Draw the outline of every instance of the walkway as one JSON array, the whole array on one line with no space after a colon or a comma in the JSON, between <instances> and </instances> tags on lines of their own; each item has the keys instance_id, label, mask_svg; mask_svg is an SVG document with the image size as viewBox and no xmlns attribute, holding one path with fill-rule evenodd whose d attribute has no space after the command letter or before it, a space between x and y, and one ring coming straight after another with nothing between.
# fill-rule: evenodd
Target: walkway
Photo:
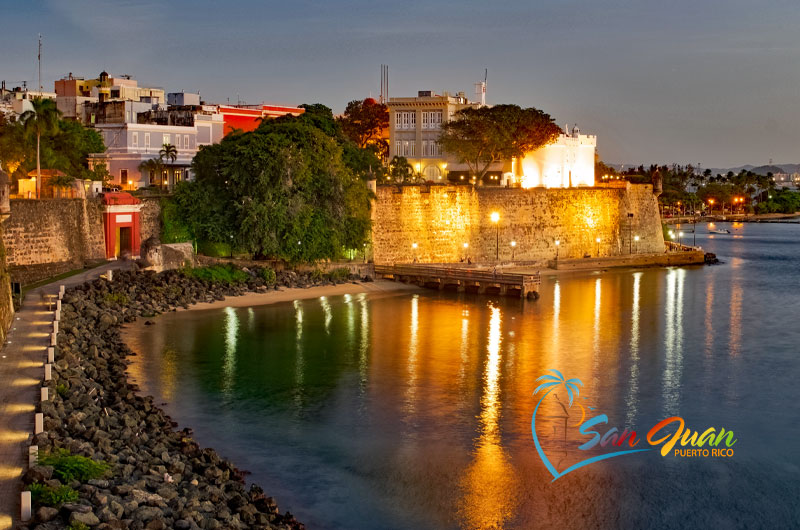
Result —
<instances>
[{"instance_id":1,"label":"walkway","mask_svg":"<svg viewBox=\"0 0 800 530\"><path fill-rule=\"evenodd\" d=\"M130 262L114 261L65 279L38 288L27 293L20 311L15 314L7 341L0 353L0 530L10 529L20 521L20 478L27 468L27 451L33 434L35 405L40 398L39 391L44 374L44 363L46 359L54 313L48 310L45 295L56 295L60 285L73 286L96 278L110 270L130 267Z\"/></svg>"}]
</instances>

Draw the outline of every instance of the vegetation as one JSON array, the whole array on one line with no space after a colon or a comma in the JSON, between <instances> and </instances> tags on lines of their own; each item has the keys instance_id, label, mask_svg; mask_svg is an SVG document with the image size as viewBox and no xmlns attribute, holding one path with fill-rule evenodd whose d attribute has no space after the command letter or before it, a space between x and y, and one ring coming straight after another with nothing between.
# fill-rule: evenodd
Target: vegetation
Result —
<instances>
[{"instance_id":1,"label":"vegetation","mask_svg":"<svg viewBox=\"0 0 800 530\"><path fill-rule=\"evenodd\" d=\"M276 283L277 279L275 271L269 268L263 268L260 272L261 276L267 285L273 285Z\"/></svg>"},{"instance_id":2,"label":"vegetation","mask_svg":"<svg viewBox=\"0 0 800 530\"><path fill-rule=\"evenodd\" d=\"M388 178L395 183L400 184L414 184L422 181L422 176L415 172L406 157L394 156L389 164Z\"/></svg>"},{"instance_id":3,"label":"vegetation","mask_svg":"<svg viewBox=\"0 0 800 530\"><path fill-rule=\"evenodd\" d=\"M67 483L73 480L84 482L102 477L110 468L110 464L104 461L96 461L90 458L78 455L72 455L67 449L59 449L52 453L40 456L38 460L40 465L52 466L54 469L53 475L62 482Z\"/></svg>"},{"instance_id":4,"label":"vegetation","mask_svg":"<svg viewBox=\"0 0 800 530\"><path fill-rule=\"evenodd\" d=\"M109 293L104 296L106 303L110 304L114 304L122 306L126 306L129 301L128 297L123 293Z\"/></svg>"},{"instance_id":5,"label":"vegetation","mask_svg":"<svg viewBox=\"0 0 800 530\"><path fill-rule=\"evenodd\" d=\"M349 269L344 267L340 267L342 268L337 268L332 270L328 273L328 277L333 281L337 281L341 282L349 279L350 273Z\"/></svg>"},{"instance_id":6,"label":"vegetation","mask_svg":"<svg viewBox=\"0 0 800 530\"><path fill-rule=\"evenodd\" d=\"M56 169L65 173L67 177L61 182L55 183L63 185L76 178L98 180L102 180L102 171L98 170L93 171L88 168L88 154L106 151L102 138L94 129L88 128L75 121L61 119L53 99L31 99L33 109L25 112L17 119L0 115L0 164L13 178L26 178L29 171L36 169ZM37 190L41 180L37 179Z\"/></svg>"},{"instance_id":7,"label":"vegetation","mask_svg":"<svg viewBox=\"0 0 800 530\"><path fill-rule=\"evenodd\" d=\"M497 105L490 107L466 108L456 113L453 119L442 125L442 133L438 139L443 150L453 154L462 162L468 164L471 176L482 180L492 163L517 157L522 157L528 152L534 151L554 141L561 131L550 116L539 109L531 108L522 108L516 105Z\"/></svg>"},{"instance_id":8,"label":"vegetation","mask_svg":"<svg viewBox=\"0 0 800 530\"><path fill-rule=\"evenodd\" d=\"M58 395L62 398L66 398L68 396L69 392L68 388L65 384L61 383L59 383L56 387L56 391Z\"/></svg>"},{"instance_id":9,"label":"vegetation","mask_svg":"<svg viewBox=\"0 0 800 530\"><path fill-rule=\"evenodd\" d=\"M89 526L79 521L73 521L67 528L67 530L90 530Z\"/></svg>"},{"instance_id":10,"label":"vegetation","mask_svg":"<svg viewBox=\"0 0 800 530\"><path fill-rule=\"evenodd\" d=\"M161 210L160 214L161 222L161 228L160 239L162 243L176 243L189 241L192 239L189 229L183 222L179 214L178 207L174 200L169 198L165 198L160 201Z\"/></svg>"},{"instance_id":11,"label":"vegetation","mask_svg":"<svg viewBox=\"0 0 800 530\"><path fill-rule=\"evenodd\" d=\"M370 97L362 101L355 100L348 103L343 116L337 119L343 134L362 149L372 147L384 160L388 155L388 141L383 136L383 131L389 128L389 111L387 105L377 102Z\"/></svg>"},{"instance_id":12,"label":"vegetation","mask_svg":"<svg viewBox=\"0 0 800 530\"><path fill-rule=\"evenodd\" d=\"M249 277L247 273L230 264L224 264L205 267L191 268L183 269L183 274L188 277L192 277L212 283L232 284L245 282Z\"/></svg>"},{"instance_id":13,"label":"vegetation","mask_svg":"<svg viewBox=\"0 0 800 530\"><path fill-rule=\"evenodd\" d=\"M347 249L362 248L368 237L370 226L370 192L364 181L371 177L369 155L378 167L377 157L356 145L342 133L330 110L322 105L306 105L304 114L263 121L254 132L227 135L220 144L202 147L193 161L194 181L178 183L174 198L179 218L196 241L227 244L258 259L276 258L295 263L337 258L344 255Z\"/></svg>"},{"instance_id":14,"label":"vegetation","mask_svg":"<svg viewBox=\"0 0 800 530\"><path fill-rule=\"evenodd\" d=\"M27 488L31 493L31 500L33 504L54 507L59 507L64 504L77 502L79 498L79 492L70 487L65 485L55 487L37 482L35 482L28 485Z\"/></svg>"}]
</instances>

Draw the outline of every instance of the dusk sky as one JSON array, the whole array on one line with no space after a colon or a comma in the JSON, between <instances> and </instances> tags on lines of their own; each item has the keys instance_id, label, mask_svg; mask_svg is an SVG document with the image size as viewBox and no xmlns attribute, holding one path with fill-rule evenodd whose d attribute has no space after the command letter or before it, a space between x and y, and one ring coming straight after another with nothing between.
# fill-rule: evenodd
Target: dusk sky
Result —
<instances>
[{"instance_id":1,"label":"dusk sky","mask_svg":"<svg viewBox=\"0 0 800 530\"><path fill-rule=\"evenodd\" d=\"M169 1L33 0L4 7L0 77L13 87L24 80L35 87L37 33L43 33L43 86L53 91L53 81L71 72L76 76L95 77L105 68L113 75L130 74L143 85L161 86L168 91L198 91L207 102L245 101L290 104L320 102L341 113L347 101L379 94L380 63L389 64L390 96L408 96L425 89L473 94L473 85L488 67L488 102L539 107L552 115L559 125L577 122L583 133L597 134L600 157L607 162L701 163L703 167L799 162L800 100L800 3L794 1L668 1L604 2L579 0L552 2L423 1L385 2L345 0L292 2L180 0Z\"/></svg>"}]
</instances>

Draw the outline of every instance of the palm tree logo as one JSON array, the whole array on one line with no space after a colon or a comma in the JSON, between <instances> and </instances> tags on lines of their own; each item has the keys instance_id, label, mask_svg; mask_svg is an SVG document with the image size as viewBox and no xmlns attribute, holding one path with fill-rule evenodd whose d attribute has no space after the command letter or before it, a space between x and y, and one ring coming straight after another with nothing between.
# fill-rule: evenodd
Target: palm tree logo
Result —
<instances>
[{"instance_id":1,"label":"palm tree logo","mask_svg":"<svg viewBox=\"0 0 800 530\"><path fill-rule=\"evenodd\" d=\"M537 452L548 470L553 476L553 481L576 469L601 460L638 452L648 451L650 449L639 449L618 451L588 458L575 464L560 472L555 467L549 460L540 443L536 430L536 417L540 406L544 399L551 393L563 386L569 399L569 408L571 408L574 400L580 393L580 386L584 385L578 378L566 379L559 370L549 369L552 374L546 374L539 377L536 381L542 383L534 390L533 395L542 393L533 413L531 423L532 435ZM569 413L566 406L560 401L555 393L554 395L564 412L565 437Z\"/></svg>"}]
</instances>

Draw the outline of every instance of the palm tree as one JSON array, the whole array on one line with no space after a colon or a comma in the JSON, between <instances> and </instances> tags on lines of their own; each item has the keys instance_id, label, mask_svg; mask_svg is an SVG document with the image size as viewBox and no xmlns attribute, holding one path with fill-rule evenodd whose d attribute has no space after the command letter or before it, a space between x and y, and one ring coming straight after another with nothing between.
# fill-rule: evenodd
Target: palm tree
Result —
<instances>
[{"instance_id":1,"label":"palm tree","mask_svg":"<svg viewBox=\"0 0 800 530\"><path fill-rule=\"evenodd\" d=\"M551 369L549 371L556 375L548 374L538 377L537 381L544 381L533 392L534 396L542 390L543 393L536 406L534 413L534 421L539 408L544 398L559 387L563 385L569 397L569 408L573 403L573 399L579 395L579 390L578 385L583 386L580 379L574 378L566 380L559 370ZM532 433L536 449L545 465L554 477L558 479L558 473L555 468L546 457L538 439L538 436L535 429L535 425L532 424ZM567 409L556 395L556 400L563 410L565 414L564 419L564 448L566 453L566 435L567 423L569 416Z\"/></svg>"},{"instance_id":2,"label":"palm tree","mask_svg":"<svg viewBox=\"0 0 800 530\"><path fill-rule=\"evenodd\" d=\"M26 111L21 115L20 119L27 134L36 136L37 148L37 175L36 190L37 200L40 196L41 184L41 159L40 154L41 138L42 134L51 134L56 132L58 128L58 123L61 113L57 108L54 100L40 97L34 97L31 101L33 109Z\"/></svg>"},{"instance_id":3,"label":"palm tree","mask_svg":"<svg viewBox=\"0 0 800 530\"><path fill-rule=\"evenodd\" d=\"M168 143L164 143L162 148L159 152L159 158L163 161L168 159L170 165L176 161L178 153L177 154L177 148L173 145Z\"/></svg>"},{"instance_id":4,"label":"palm tree","mask_svg":"<svg viewBox=\"0 0 800 530\"><path fill-rule=\"evenodd\" d=\"M163 169L163 163L161 158L153 158L144 161L139 164L138 169L142 172L146 171L150 175L158 175L159 183L162 182L161 176ZM150 183L152 184L152 179Z\"/></svg>"}]
</instances>

